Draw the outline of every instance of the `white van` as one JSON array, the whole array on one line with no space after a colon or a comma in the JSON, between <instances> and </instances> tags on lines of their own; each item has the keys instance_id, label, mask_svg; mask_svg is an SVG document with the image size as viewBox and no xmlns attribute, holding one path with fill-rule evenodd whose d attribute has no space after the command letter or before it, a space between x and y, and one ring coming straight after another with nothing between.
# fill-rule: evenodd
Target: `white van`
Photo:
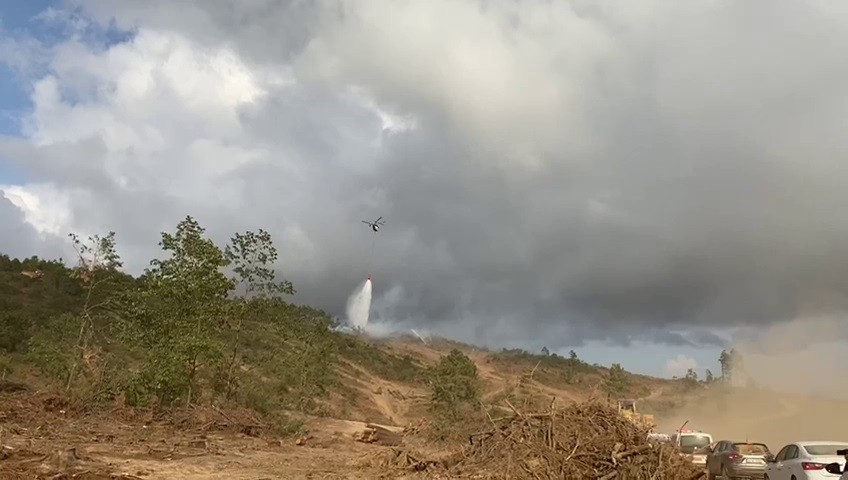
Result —
<instances>
[{"instance_id":1,"label":"white van","mask_svg":"<svg viewBox=\"0 0 848 480\"><path fill-rule=\"evenodd\" d=\"M708 453L708 449L713 443L713 439L710 434L698 431L688 430L682 430L671 435L671 443L677 446L681 454L691 458L692 462L700 466L706 466L706 458Z\"/></svg>"}]
</instances>

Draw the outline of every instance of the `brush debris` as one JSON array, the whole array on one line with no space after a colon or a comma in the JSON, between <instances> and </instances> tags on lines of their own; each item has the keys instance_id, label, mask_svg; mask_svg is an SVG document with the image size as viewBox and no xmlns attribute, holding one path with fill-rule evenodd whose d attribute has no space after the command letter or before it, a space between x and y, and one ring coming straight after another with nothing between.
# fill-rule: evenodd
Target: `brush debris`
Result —
<instances>
[{"instance_id":1,"label":"brush debris","mask_svg":"<svg viewBox=\"0 0 848 480\"><path fill-rule=\"evenodd\" d=\"M470 436L468 444L449 461L428 461L394 452L391 464L411 470L426 470L433 475L449 474L451 478L572 479L632 480L694 480L702 477L704 472L680 454L671 444L649 442L647 429L627 420L613 408L600 402L591 401L538 413L525 413L511 407L513 414L488 421L490 428Z\"/></svg>"}]
</instances>

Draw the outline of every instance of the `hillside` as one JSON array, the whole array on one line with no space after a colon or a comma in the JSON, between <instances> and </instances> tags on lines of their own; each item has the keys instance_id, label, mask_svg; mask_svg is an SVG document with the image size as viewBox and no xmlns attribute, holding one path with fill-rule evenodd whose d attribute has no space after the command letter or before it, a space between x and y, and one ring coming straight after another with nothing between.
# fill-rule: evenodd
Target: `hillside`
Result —
<instances>
[{"instance_id":1,"label":"hillside","mask_svg":"<svg viewBox=\"0 0 848 480\"><path fill-rule=\"evenodd\" d=\"M163 258L152 261L150 269L137 279L121 273L113 235L79 243L80 265L69 269L58 261L0 258L0 474L11 475L53 474L75 468L79 478L107 478L120 472L139 478L301 478L322 473L334 478L377 478L384 467L367 462L391 446L358 442L353 438L374 424L405 433L402 443L433 455L463 443L483 425L517 411L541 411L594 399L638 398L638 410L655 414L661 431L672 431L685 420L716 435L747 435L779 443L801 433L820 437L829 419L810 419L804 412L809 398L781 396L776 404L773 392L731 389L717 383L660 379L629 373L620 364L607 367L586 364L575 351L568 358L513 350L491 351L441 338L426 343L409 335L380 340L338 332L326 312L286 301L295 290L289 282L276 280L270 268L277 254L266 232L237 234L223 250L204 237L202 228L188 216L172 234L163 233ZM816 407L835 410L837 403L821 403Z\"/></svg>"}]
</instances>

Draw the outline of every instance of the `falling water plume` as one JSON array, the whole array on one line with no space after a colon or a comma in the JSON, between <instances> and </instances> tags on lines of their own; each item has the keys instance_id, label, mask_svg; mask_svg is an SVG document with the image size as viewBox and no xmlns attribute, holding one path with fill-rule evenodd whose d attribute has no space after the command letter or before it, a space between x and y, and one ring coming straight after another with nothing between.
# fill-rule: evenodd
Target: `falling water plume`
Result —
<instances>
[{"instance_id":1,"label":"falling water plume","mask_svg":"<svg viewBox=\"0 0 848 480\"><path fill-rule=\"evenodd\" d=\"M364 330L367 326L372 296L372 284L370 274L363 285L351 294L348 300L346 310L347 315L352 327L356 329Z\"/></svg>"}]
</instances>

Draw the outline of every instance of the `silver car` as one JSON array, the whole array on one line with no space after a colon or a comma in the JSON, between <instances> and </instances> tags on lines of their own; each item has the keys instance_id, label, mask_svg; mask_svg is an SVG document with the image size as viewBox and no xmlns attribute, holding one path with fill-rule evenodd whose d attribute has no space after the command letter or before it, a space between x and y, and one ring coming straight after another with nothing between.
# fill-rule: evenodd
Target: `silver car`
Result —
<instances>
[{"instance_id":1,"label":"silver car","mask_svg":"<svg viewBox=\"0 0 848 480\"><path fill-rule=\"evenodd\" d=\"M767 446L762 443L742 442L727 440L722 440L717 443L707 457L707 468L709 480L714 480L719 476L725 480L731 480L739 478L764 479L767 461L773 457Z\"/></svg>"}]
</instances>

